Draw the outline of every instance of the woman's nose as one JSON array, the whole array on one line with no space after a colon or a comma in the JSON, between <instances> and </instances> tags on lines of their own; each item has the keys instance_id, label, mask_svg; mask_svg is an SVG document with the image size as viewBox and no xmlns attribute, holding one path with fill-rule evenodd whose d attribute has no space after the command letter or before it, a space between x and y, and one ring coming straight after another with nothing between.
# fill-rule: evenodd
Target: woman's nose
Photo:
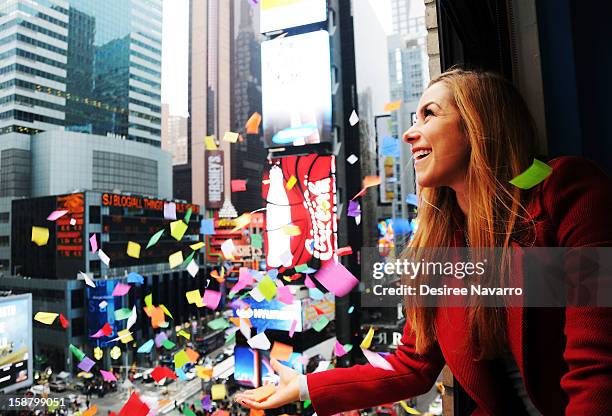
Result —
<instances>
[{"instance_id":1,"label":"woman's nose","mask_svg":"<svg viewBox=\"0 0 612 416\"><path fill-rule=\"evenodd\" d=\"M417 140L419 135L416 130L414 124L413 126L409 128L406 132L404 132L402 137L405 142L410 143L411 143Z\"/></svg>"}]
</instances>

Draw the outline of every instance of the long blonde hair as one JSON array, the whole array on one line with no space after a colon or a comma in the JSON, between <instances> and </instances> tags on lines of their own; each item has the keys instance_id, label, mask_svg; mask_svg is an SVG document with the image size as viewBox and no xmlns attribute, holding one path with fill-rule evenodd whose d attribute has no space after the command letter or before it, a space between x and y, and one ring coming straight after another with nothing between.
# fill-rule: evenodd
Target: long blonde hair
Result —
<instances>
[{"instance_id":1,"label":"long blonde hair","mask_svg":"<svg viewBox=\"0 0 612 416\"><path fill-rule=\"evenodd\" d=\"M491 73L452 69L431 80L429 86L442 82L450 89L461 120L461 127L470 144L471 149L465 182L468 208L465 218L465 233L475 257L485 257L495 246L503 252L501 258L505 259L511 240L519 228L532 221L525 207L531 194L509 184L509 180L525 170L532 162L536 152L536 141L537 133L534 122L521 96L511 83L499 76ZM458 206L454 191L448 187L422 188L419 194L420 201L418 216L419 226L408 248L428 248L450 246L454 237L455 225L451 219ZM468 307L467 315L471 339L475 342L483 358L493 357L501 353L505 345L506 321L505 308L477 306ZM407 297L407 314L416 337L416 352L423 353L435 342L436 336L434 326L437 308L413 306ZM508 265L502 261L495 265L496 279L502 281Z\"/></svg>"}]
</instances>

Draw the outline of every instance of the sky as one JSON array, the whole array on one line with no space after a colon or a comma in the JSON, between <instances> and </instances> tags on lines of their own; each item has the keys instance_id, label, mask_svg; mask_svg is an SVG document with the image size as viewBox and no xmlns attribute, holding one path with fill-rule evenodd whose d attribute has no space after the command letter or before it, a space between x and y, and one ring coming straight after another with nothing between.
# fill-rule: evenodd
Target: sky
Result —
<instances>
[{"instance_id":1,"label":"sky","mask_svg":"<svg viewBox=\"0 0 612 416\"><path fill-rule=\"evenodd\" d=\"M175 115L187 116L188 110L187 102L188 74L188 22L189 0L163 0L162 67L162 103L166 103L170 106L169 110L170 114Z\"/></svg>"},{"instance_id":2,"label":"sky","mask_svg":"<svg viewBox=\"0 0 612 416\"><path fill-rule=\"evenodd\" d=\"M188 116L187 96L188 78L188 26L189 0L163 0L162 80L162 103L168 103L170 115ZM376 13L378 19L389 35L391 28L391 11L390 0L353 0L357 1L369 1Z\"/></svg>"}]
</instances>

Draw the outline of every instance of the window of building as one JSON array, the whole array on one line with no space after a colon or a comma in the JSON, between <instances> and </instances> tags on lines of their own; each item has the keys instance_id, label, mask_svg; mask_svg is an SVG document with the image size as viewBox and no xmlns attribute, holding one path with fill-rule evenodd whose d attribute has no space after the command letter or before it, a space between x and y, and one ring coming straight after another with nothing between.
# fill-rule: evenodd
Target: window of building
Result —
<instances>
[{"instance_id":1,"label":"window of building","mask_svg":"<svg viewBox=\"0 0 612 416\"><path fill-rule=\"evenodd\" d=\"M89 206L89 223L92 224L100 224L101 220L101 210L99 206Z\"/></svg>"},{"instance_id":2,"label":"window of building","mask_svg":"<svg viewBox=\"0 0 612 416\"><path fill-rule=\"evenodd\" d=\"M1 213L0 214L0 223L8 223L10 219L10 213L8 212L3 212Z\"/></svg>"},{"instance_id":3,"label":"window of building","mask_svg":"<svg viewBox=\"0 0 612 416\"><path fill-rule=\"evenodd\" d=\"M77 289L71 291L71 306L73 309L78 308L82 308L84 305L84 294L83 290L79 289Z\"/></svg>"},{"instance_id":4,"label":"window of building","mask_svg":"<svg viewBox=\"0 0 612 416\"><path fill-rule=\"evenodd\" d=\"M76 337L85 335L85 323L84 318L80 317L71 320L72 334Z\"/></svg>"},{"instance_id":5,"label":"window of building","mask_svg":"<svg viewBox=\"0 0 612 416\"><path fill-rule=\"evenodd\" d=\"M10 242L10 240L9 236L0 236L0 247L5 247L9 246Z\"/></svg>"}]
</instances>

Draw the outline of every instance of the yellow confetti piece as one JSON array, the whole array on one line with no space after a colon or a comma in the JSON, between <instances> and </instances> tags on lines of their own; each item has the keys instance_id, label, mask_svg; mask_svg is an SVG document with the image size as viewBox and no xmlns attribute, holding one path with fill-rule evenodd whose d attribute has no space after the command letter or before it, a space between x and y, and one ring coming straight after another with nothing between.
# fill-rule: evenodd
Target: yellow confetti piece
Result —
<instances>
[{"instance_id":1,"label":"yellow confetti piece","mask_svg":"<svg viewBox=\"0 0 612 416\"><path fill-rule=\"evenodd\" d=\"M134 339L131 333L128 329L123 329L125 330L118 331L117 334L123 344L126 344L134 340Z\"/></svg>"},{"instance_id":2,"label":"yellow confetti piece","mask_svg":"<svg viewBox=\"0 0 612 416\"><path fill-rule=\"evenodd\" d=\"M51 325L54 322L58 315L57 313L43 312L37 312L34 318L37 321L47 325Z\"/></svg>"},{"instance_id":3,"label":"yellow confetti piece","mask_svg":"<svg viewBox=\"0 0 612 416\"><path fill-rule=\"evenodd\" d=\"M373 327L370 327L368 332L364 338L361 344L360 343L360 348L365 349L369 349L371 345L372 340L374 335L374 331Z\"/></svg>"},{"instance_id":4,"label":"yellow confetti piece","mask_svg":"<svg viewBox=\"0 0 612 416\"><path fill-rule=\"evenodd\" d=\"M184 235L187 230L188 226L185 222L181 220L176 220L178 221L175 221L170 224L171 236L177 240L178 242L182 239Z\"/></svg>"},{"instance_id":5,"label":"yellow confetti piece","mask_svg":"<svg viewBox=\"0 0 612 416\"><path fill-rule=\"evenodd\" d=\"M286 188L287 190L291 190L295 185L297 183L297 179L293 174L289 179L286 184Z\"/></svg>"},{"instance_id":6,"label":"yellow confetti piece","mask_svg":"<svg viewBox=\"0 0 612 416\"><path fill-rule=\"evenodd\" d=\"M47 244L48 243L49 235L49 229L44 227L41 227L33 226L32 229L31 241L35 243L35 244L39 246L43 246Z\"/></svg>"},{"instance_id":7,"label":"yellow confetti piece","mask_svg":"<svg viewBox=\"0 0 612 416\"><path fill-rule=\"evenodd\" d=\"M140 244L130 241L129 240L127 247L127 255L130 257L135 258L139 258L140 256L140 252L141 248Z\"/></svg>"},{"instance_id":8,"label":"yellow confetti piece","mask_svg":"<svg viewBox=\"0 0 612 416\"><path fill-rule=\"evenodd\" d=\"M218 149L216 144L214 136L206 136L205 139L205 149L208 150L216 150Z\"/></svg>"},{"instance_id":9,"label":"yellow confetti piece","mask_svg":"<svg viewBox=\"0 0 612 416\"><path fill-rule=\"evenodd\" d=\"M385 104L384 109L385 112L389 112L398 110L401 106L401 100L396 100L398 101L389 102Z\"/></svg>"},{"instance_id":10,"label":"yellow confetti piece","mask_svg":"<svg viewBox=\"0 0 612 416\"><path fill-rule=\"evenodd\" d=\"M282 230L284 234L291 236L296 236L301 234L301 230L298 226L290 224L282 227Z\"/></svg>"},{"instance_id":11,"label":"yellow confetti piece","mask_svg":"<svg viewBox=\"0 0 612 416\"><path fill-rule=\"evenodd\" d=\"M407 405L408 404L404 401L400 401L399 403L404 410L409 414L416 415L421 415L421 413L417 410Z\"/></svg>"},{"instance_id":12,"label":"yellow confetti piece","mask_svg":"<svg viewBox=\"0 0 612 416\"><path fill-rule=\"evenodd\" d=\"M174 268L182 264L183 262L183 256L181 251L179 251L174 253L169 256L169 260L170 268Z\"/></svg>"},{"instance_id":13,"label":"yellow confetti piece","mask_svg":"<svg viewBox=\"0 0 612 416\"><path fill-rule=\"evenodd\" d=\"M244 227L250 224L251 222L251 214L249 213L245 213L240 216L234 220L235 227L232 229L231 233L234 233Z\"/></svg>"},{"instance_id":14,"label":"yellow confetti piece","mask_svg":"<svg viewBox=\"0 0 612 416\"><path fill-rule=\"evenodd\" d=\"M236 143L240 134L233 132L225 132L223 139L223 141L232 143Z\"/></svg>"},{"instance_id":15,"label":"yellow confetti piece","mask_svg":"<svg viewBox=\"0 0 612 416\"><path fill-rule=\"evenodd\" d=\"M186 332L186 331L181 329L177 334L177 336L182 336L188 340L190 340L191 336L192 335Z\"/></svg>"},{"instance_id":16,"label":"yellow confetti piece","mask_svg":"<svg viewBox=\"0 0 612 416\"><path fill-rule=\"evenodd\" d=\"M195 251L199 250L200 249L205 246L205 243L203 242L200 242L190 245L190 248Z\"/></svg>"},{"instance_id":17,"label":"yellow confetti piece","mask_svg":"<svg viewBox=\"0 0 612 416\"><path fill-rule=\"evenodd\" d=\"M227 392L225 384L216 384L211 387L211 396L212 400L224 400L227 394Z\"/></svg>"}]
</instances>

